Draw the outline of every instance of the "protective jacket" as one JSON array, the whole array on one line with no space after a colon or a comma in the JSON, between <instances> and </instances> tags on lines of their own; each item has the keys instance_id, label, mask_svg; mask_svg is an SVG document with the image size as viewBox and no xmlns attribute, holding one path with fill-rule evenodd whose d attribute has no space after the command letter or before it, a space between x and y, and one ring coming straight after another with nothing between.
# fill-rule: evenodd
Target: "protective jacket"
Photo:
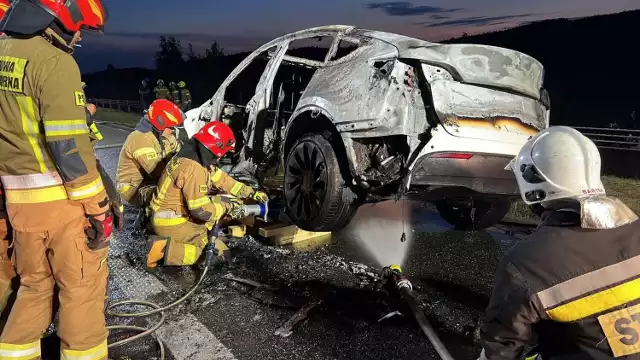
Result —
<instances>
[{"instance_id":1,"label":"protective jacket","mask_svg":"<svg viewBox=\"0 0 640 360\"><path fill-rule=\"evenodd\" d=\"M228 209L224 204L211 202L211 196L221 193L230 194L241 199L249 198L253 195L254 191L251 187L235 180L223 171L202 157L212 158L212 155L207 154L208 150L204 149L195 140L190 139L175 157L171 159L160 179L157 192L154 196L151 205L154 215L154 223L169 223L156 216L159 212L168 212L173 213L175 220L169 222L174 223L185 222L190 218L195 221L204 223L217 221ZM201 163L210 163L209 169Z\"/></svg>"},{"instance_id":2,"label":"protective jacket","mask_svg":"<svg viewBox=\"0 0 640 360\"><path fill-rule=\"evenodd\" d=\"M541 226L528 240L517 244L504 258L498 269L494 290L481 327L484 357L491 359L519 359L526 345L538 343L537 350L544 360L562 357L572 358L609 359L616 357L640 358L640 220L623 204L614 198L596 197L589 206L598 208L597 221L591 221L593 226L584 223L594 212L564 210L548 210L543 213ZM622 219L611 226L601 226L617 218Z\"/></svg>"},{"instance_id":3,"label":"protective jacket","mask_svg":"<svg viewBox=\"0 0 640 360\"><path fill-rule=\"evenodd\" d=\"M156 97L156 99L165 99L172 100L171 94L169 90L166 86L157 86L154 90Z\"/></svg>"},{"instance_id":4,"label":"protective jacket","mask_svg":"<svg viewBox=\"0 0 640 360\"><path fill-rule=\"evenodd\" d=\"M180 91L180 103L181 109L185 112L191 109L192 100L191 98L191 94L189 90L183 87Z\"/></svg>"},{"instance_id":5,"label":"protective jacket","mask_svg":"<svg viewBox=\"0 0 640 360\"><path fill-rule=\"evenodd\" d=\"M81 87L80 72L72 56L57 49L41 36L22 39L7 37L0 39L0 131L4 138L0 143L0 175L5 188L8 212L14 229L21 231L46 231L52 221L58 222L62 219L71 219L85 214L98 215L108 211L107 196L96 167L96 160L88 134L84 92ZM61 202L72 206L60 206ZM46 214L46 216L34 216L34 214Z\"/></svg>"},{"instance_id":6,"label":"protective jacket","mask_svg":"<svg viewBox=\"0 0 640 360\"><path fill-rule=\"evenodd\" d=\"M138 189L146 185L156 185L168 160L180 147L179 142L174 136L164 137L153 127L146 116L141 119L136 129L128 136L120 153L116 177L117 188L123 199L135 206L142 206L142 199L139 198Z\"/></svg>"}]
</instances>

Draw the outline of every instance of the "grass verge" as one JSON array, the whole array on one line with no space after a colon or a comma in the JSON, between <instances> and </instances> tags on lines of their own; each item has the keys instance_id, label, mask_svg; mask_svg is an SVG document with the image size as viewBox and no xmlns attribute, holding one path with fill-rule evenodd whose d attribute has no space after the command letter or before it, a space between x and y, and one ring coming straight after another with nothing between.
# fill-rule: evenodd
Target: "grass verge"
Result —
<instances>
[{"instance_id":1,"label":"grass verge","mask_svg":"<svg viewBox=\"0 0 640 360\"><path fill-rule=\"evenodd\" d=\"M112 122L117 124L135 127L140 120L140 114L108 109L109 108L98 108L96 112L95 119L99 121Z\"/></svg>"},{"instance_id":2,"label":"grass verge","mask_svg":"<svg viewBox=\"0 0 640 360\"><path fill-rule=\"evenodd\" d=\"M640 215L640 191L636 191L640 188L640 179L629 179L610 176L604 176L602 179L607 195L619 198L636 213ZM520 199L512 204L511 208L507 216L508 219L513 220L530 220L533 218L530 210Z\"/></svg>"}]
</instances>

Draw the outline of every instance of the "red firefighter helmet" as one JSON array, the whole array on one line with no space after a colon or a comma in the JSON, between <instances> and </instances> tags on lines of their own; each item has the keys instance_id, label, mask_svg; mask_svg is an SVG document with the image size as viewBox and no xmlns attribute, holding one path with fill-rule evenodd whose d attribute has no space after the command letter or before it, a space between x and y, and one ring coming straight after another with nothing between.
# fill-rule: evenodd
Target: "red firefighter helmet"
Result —
<instances>
[{"instance_id":1,"label":"red firefighter helmet","mask_svg":"<svg viewBox=\"0 0 640 360\"><path fill-rule=\"evenodd\" d=\"M204 125L193 137L205 147L218 157L223 157L226 153L235 149L235 142L236 144L235 136L232 129L227 125L219 121L213 121Z\"/></svg>"},{"instance_id":2,"label":"red firefighter helmet","mask_svg":"<svg viewBox=\"0 0 640 360\"><path fill-rule=\"evenodd\" d=\"M95 30L102 31L105 23L108 17L108 12L101 0L14 0L15 2L22 1L30 1L42 8L58 19L64 28L68 31L74 33L82 29Z\"/></svg>"},{"instance_id":3,"label":"red firefighter helmet","mask_svg":"<svg viewBox=\"0 0 640 360\"><path fill-rule=\"evenodd\" d=\"M165 99L158 99L152 103L148 110L148 117L153 126L159 131L163 131L167 128L171 128L181 126L185 119L185 115L175 103Z\"/></svg>"},{"instance_id":4,"label":"red firefighter helmet","mask_svg":"<svg viewBox=\"0 0 640 360\"><path fill-rule=\"evenodd\" d=\"M0 0L0 21L4 16L4 15L11 4L9 0ZM0 35L4 34L1 31L0 30Z\"/></svg>"}]
</instances>

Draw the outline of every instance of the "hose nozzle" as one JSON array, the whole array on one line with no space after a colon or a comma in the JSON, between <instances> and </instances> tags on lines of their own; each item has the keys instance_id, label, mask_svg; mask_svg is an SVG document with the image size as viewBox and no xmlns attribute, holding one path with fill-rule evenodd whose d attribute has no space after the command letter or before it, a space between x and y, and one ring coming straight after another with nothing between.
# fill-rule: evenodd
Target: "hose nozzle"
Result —
<instances>
[{"instance_id":1,"label":"hose nozzle","mask_svg":"<svg viewBox=\"0 0 640 360\"><path fill-rule=\"evenodd\" d=\"M394 264L387 267L383 268L381 276L382 279L393 280L397 289L400 290L406 289L411 292L413 289L411 282L404 276L402 269L399 265Z\"/></svg>"}]
</instances>

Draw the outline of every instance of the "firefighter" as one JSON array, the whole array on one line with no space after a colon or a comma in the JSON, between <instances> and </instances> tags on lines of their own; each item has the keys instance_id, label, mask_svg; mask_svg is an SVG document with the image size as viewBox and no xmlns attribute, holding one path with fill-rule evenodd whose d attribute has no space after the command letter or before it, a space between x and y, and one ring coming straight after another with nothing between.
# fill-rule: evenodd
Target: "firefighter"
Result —
<instances>
[{"instance_id":1,"label":"firefighter","mask_svg":"<svg viewBox=\"0 0 640 360\"><path fill-rule=\"evenodd\" d=\"M103 312L108 272L106 261L112 225L108 198L96 167L96 161L89 137L79 68L72 56L73 48L81 39L81 30L89 29L101 31L107 18L107 13L101 0L13 0L0 26L7 37L0 40L0 109L0 178L4 187L7 211L13 228L13 254L21 284L16 300L0 338L0 359L35 359L40 357L40 336L50 324L52 315L54 286L58 286L60 303L58 335L61 340L61 359L107 359L107 331Z\"/></svg>"},{"instance_id":2,"label":"firefighter","mask_svg":"<svg viewBox=\"0 0 640 360\"><path fill-rule=\"evenodd\" d=\"M169 84L170 93L172 101L181 108L180 93L180 92L175 82L171 81Z\"/></svg>"},{"instance_id":3,"label":"firefighter","mask_svg":"<svg viewBox=\"0 0 640 360\"><path fill-rule=\"evenodd\" d=\"M180 89L181 109L185 112L191 109L192 100L190 91L186 88L186 84L183 80L178 83L178 86Z\"/></svg>"},{"instance_id":4,"label":"firefighter","mask_svg":"<svg viewBox=\"0 0 640 360\"><path fill-rule=\"evenodd\" d=\"M153 90L157 99L163 99L170 100L171 102L172 98L170 92L165 85L163 80L159 79L157 82L157 86Z\"/></svg>"},{"instance_id":5,"label":"firefighter","mask_svg":"<svg viewBox=\"0 0 640 360\"><path fill-rule=\"evenodd\" d=\"M152 102L151 98L150 81L147 77L141 81L141 86L139 87L140 105L141 114L144 115L144 112Z\"/></svg>"},{"instance_id":6,"label":"firefighter","mask_svg":"<svg viewBox=\"0 0 640 360\"><path fill-rule=\"evenodd\" d=\"M158 188L151 202L153 231L157 235L150 238L147 253L147 266L154 269L161 261L163 265L176 266L191 265L195 263L209 241L208 230L213 228L220 219L227 215L234 219L242 218L248 213L241 202L224 197L211 195L220 192L230 194L239 199L252 199L265 204L268 200L267 195L233 179L216 166L220 158L235 147L235 138L231 129L221 122L215 121L207 124L192 138L186 141L182 149L169 162L159 182ZM228 249L221 240L215 239L215 246L221 256L228 257Z\"/></svg>"},{"instance_id":7,"label":"firefighter","mask_svg":"<svg viewBox=\"0 0 640 360\"><path fill-rule=\"evenodd\" d=\"M142 208L148 205L152 192L148 194L148 199L145 199L146 195L140 193L140 188L156 185L169 158L179 150L180 145L175 128L182 125L185 118L184 113L173 103L167 100L156 100L151 105L147 113L141 120L136 129L128 136L120 153L116 175L117 188L123 199L132 205Z\"/></svg>"},{"instance_id":8,"label":"firefighter","mask_svg":"<svg viewBox=\"0 0 640 360\"><path fill-rule=\"evenodd\" d=\"M637 216L620 200L607 196L600 177L601 159L597 148L593 142L576 130L568 127L554 126L541 132L526 143L510 166L515 174L522 198L541 218L541 224L528 241L520 242L511 249L502 261L497 272L495 285L480 331L483 348L481 359L520 359L526 346L537 344L537 352L542 358L607 359L629 355L640 356L640 279L640 223Z\"/></svg>"}]
</instances>

